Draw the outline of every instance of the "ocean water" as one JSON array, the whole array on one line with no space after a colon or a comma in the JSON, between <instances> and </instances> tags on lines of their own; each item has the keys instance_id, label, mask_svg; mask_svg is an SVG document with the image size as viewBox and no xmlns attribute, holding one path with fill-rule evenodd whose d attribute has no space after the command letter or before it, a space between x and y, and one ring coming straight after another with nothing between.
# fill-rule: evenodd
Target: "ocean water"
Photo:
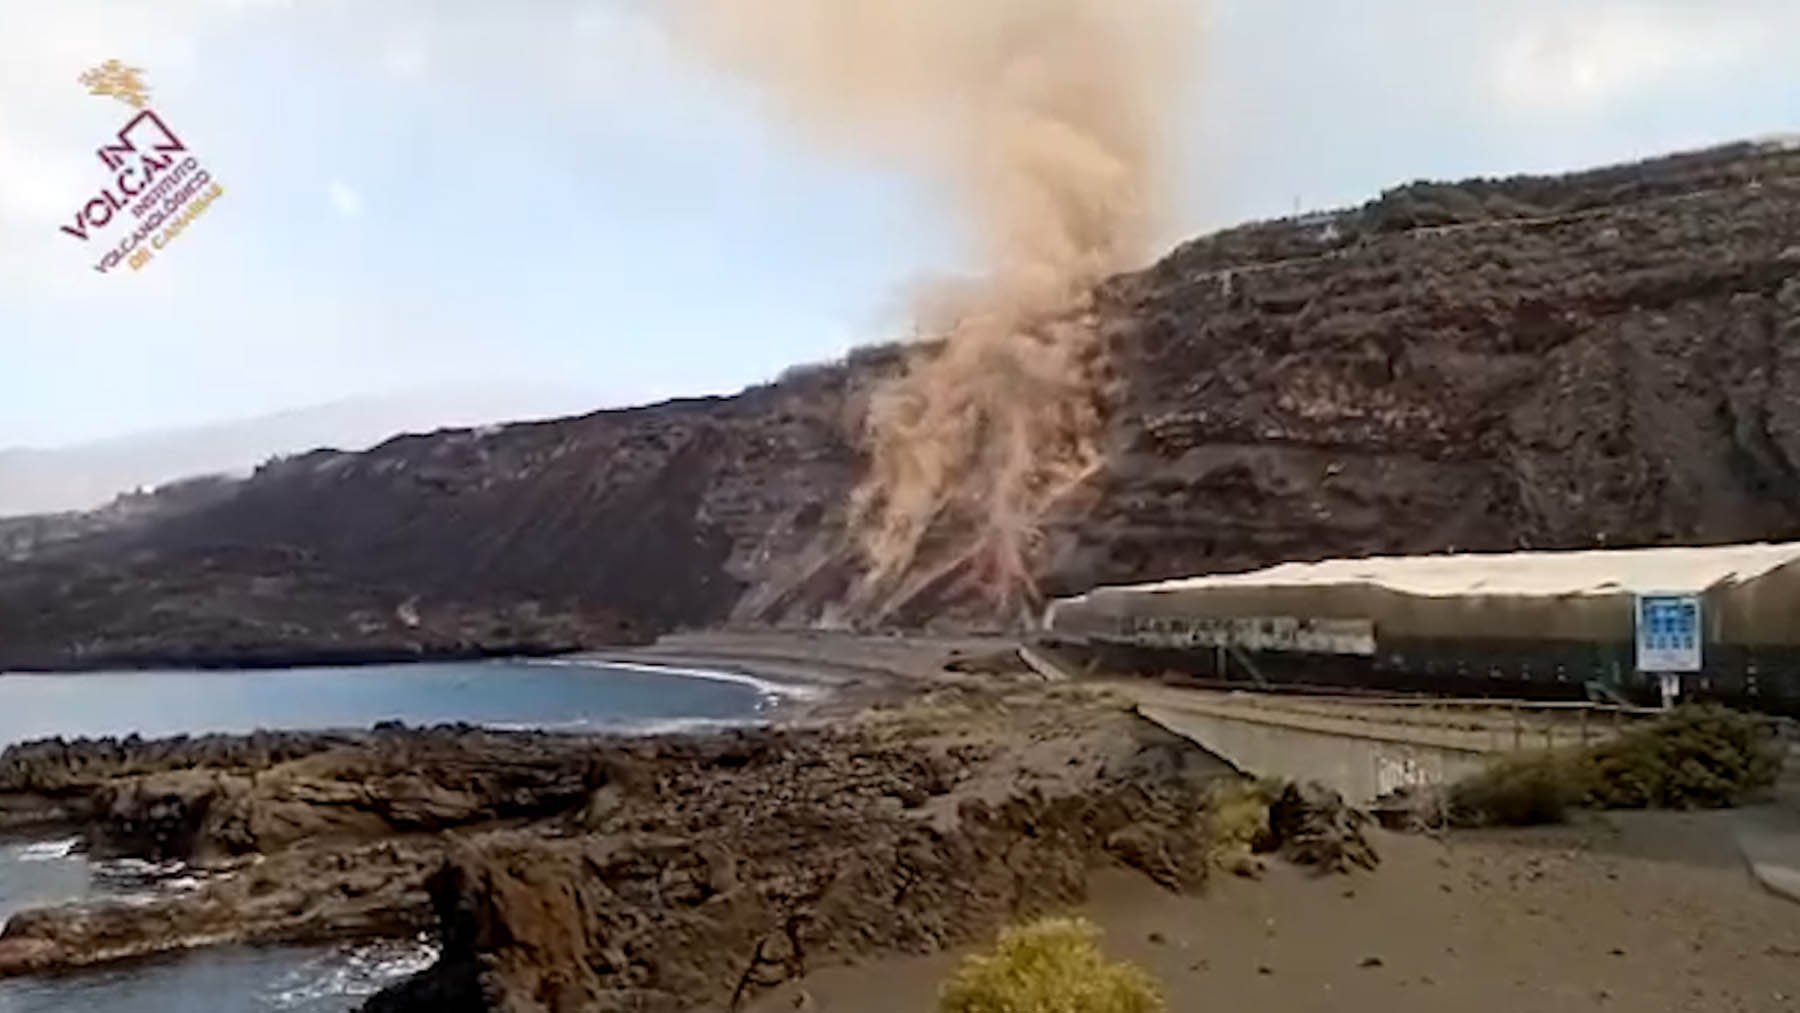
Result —
<instances>
[{"instance_id":1,"label":"ocean water","mask_svg":"<svg viewBox=\"0 0 1800 1013\"><path fill-rule=\"evenodd\" d=\"M210 732L246 732L258 729L365 728L382 720L400 720L414 725L461 721L501 728L540 728L571 731L650 730L750 719L777 700L784 690L748 677L692 670L553 659L242 671L171 671L64 674L0 674L0 747L37 738L139 734L147 738Z\"/></svg>"},{"instance_id":2,"label":"ocean water","mask_svg":"<svg viewBox=\"0 0 1800 1013\"><path fill-rule=\"evenodd\" d=\"M73 675L0 674L0 746L48 736L165 735L269 729L356 728L391 719L414 724L465 722L503 728L637 733L755 721L794 690L727 673L556 659L258 671L113 672ZM212 1013L346 1013L379 989L429 964L436 954L429 939L304 948L219 948L67 975L0 981L0 1013ZM67 837L0 838L0 922L23 908L73 901L148 897L197 887L194 874L177 863L91 862L81 852L79 839Z\"/></svg>"},{"instance_id":3,"label":"ocean water","mask_svg":"<svg viewBox=\"0 0 1800 1013\"><path fill-rule=\"evenodd\" d=\"M436 957L435 943L425 938L311 947L228 947L131 962L68 974L0 981L0 1013L211 1013L345 1013L378 990L426 966ZM177 863L155 864L132 860L93 862L80 853L78 837L0 839L0 920L21 909L70 901L131 900L193 889L200 885L194 873Z\"/></svg>"}]
</instances>

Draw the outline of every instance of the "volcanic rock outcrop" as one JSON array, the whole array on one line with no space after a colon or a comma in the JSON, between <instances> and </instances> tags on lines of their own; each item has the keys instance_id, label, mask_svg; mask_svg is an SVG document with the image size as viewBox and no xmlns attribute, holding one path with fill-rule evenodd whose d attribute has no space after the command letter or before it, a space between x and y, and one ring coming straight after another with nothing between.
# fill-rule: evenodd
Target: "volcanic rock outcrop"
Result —
<instances>
[{"instance_id":1,"label":"volcanic rock outcrop","mask_svg":"<svg viewBox=\"0 0 1800 1013\"><path fill-rule=\"evenodd\" d=\"M637 739L494 733L459 727L153 743L53 743L8 751L0 761L0 815L47 797L85 819L85 841L95 852L186 863L200 883L187 893L19 912L0 934L0 976L62 970L169 950L236 942L307 942L437 932L444 952L436 967L372 1002L371 1010L687 1010L698 1004L730 1005L806 971L870 953L932 952L986 935L1013 918L1082 900L1094 869L1124 865L1178 891L1202 885L1217 861L1210 809L1237 774L1215 757L1108 702L1065 690L949 690L829 725Z\"/></svg>"}]
</instances>

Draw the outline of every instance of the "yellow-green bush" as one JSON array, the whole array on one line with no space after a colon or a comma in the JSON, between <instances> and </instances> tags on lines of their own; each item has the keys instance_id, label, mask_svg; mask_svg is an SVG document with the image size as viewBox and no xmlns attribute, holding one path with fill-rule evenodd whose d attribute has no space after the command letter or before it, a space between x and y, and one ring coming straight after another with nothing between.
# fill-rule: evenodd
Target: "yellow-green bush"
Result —
<instances>
[{"instance_id":1,"label":"yellow-green bush","mask_svg":"<svg viewBox=\"0 0 1800 1013\"><path fill-rule=\"evenodd\" d=\"M939 1013L1161 1013L1165 1008L1161 991L1148 973L1131 963L1108 961L1098 948L1099 929L1083 919L1047 918L1004 931L992 953L971 955L940 991Z\"/></svg>"},{"instance_id":2,"label":"yellow-green bush","mask_svg":"<svg viewBox=\"0 0 1800 1013\"><path fill-rule=\"evenodd\" d=\"M1206 809L1207 834L1213 863L1228 866L1247 855L1270 834L1269 807L1273 796L1279 792L1278 786L1247 780L1220 780L1209 792Z\"/></svg>"}]
</instances>

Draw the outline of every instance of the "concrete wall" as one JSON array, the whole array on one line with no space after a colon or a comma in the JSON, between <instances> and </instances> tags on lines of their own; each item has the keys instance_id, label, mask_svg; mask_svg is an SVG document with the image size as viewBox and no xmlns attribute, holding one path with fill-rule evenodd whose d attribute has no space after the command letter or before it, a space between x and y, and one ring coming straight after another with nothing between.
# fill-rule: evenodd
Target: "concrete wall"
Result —
<instances>
[{"instance_id":1,"label":"concrete wall","mask_svg":"<svg viewBox=\"0 0 1800 1013\"><path fill-rule=\"evenodd\" d=\"M1364 804L1403 785L1448 782L1483 769L1490 756L1481 752L1379 738L1314 731L1275 723L1146 705L1137 709L1144 717L1218 755L1246 774L1290 780L1315 780L1335 789L1353 804Z\"/></svg>"}]
</instances>

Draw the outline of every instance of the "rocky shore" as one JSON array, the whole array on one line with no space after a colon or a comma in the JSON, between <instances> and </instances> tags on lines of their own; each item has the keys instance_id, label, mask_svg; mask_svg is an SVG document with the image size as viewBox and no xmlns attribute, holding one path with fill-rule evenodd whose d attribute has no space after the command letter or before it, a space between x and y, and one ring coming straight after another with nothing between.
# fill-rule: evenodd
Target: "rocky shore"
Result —
<instances>
[{"instance_id":1,"label":"rocky shore","mask_svg":"<svg viewBox=\"0 0 1800 1013\"><path fill-rule=\"evenodd\" d=\"M54 819L78 824L94 853L187 862L203 882L196 891L140 904L95 904L21 912L0 932L0 976L58 971L152 953L224 943L293 942L438 933L443 955L433 968L369 1001L368 1010L669 1010L734 1006L801 974L871 955L932 952L980 937L1011 918L1081 900L1093 871L1125 866L1176 892L1198 888L1218 863L1209 811L1219 782L1236 776L1218 760L1140 720L1116 703L1067 688L947 688L815 726L645 738L595 738L388 726L366 732L31 744L0 755L0 824Z\"/></svg>"}]
</instances>

